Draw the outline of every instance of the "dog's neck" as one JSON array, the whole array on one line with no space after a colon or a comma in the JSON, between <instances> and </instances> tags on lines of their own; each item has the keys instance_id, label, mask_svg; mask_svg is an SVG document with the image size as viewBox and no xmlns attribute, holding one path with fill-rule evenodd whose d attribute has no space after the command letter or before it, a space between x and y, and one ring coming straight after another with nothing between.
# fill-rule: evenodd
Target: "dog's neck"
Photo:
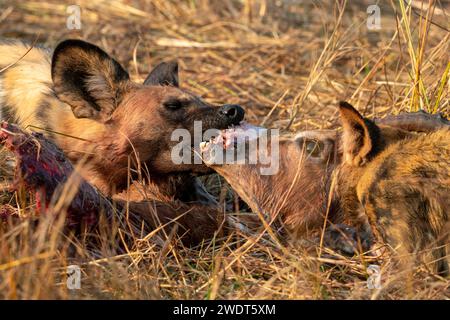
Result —
<instances>
[{"instance_id":1,"label":"dog's neck","mask_svg":"<svg viewBox=\"0 0 450 320\"><path fill-rule=\"evenodd\" d=\"M213 197L207 192L199 180L194 176L189 173L179 173L171 175L159 176L154 175L150 179L146 179L142 181L136 181L126 190L117 195L117 197L131 201L155 200L165 202L179 201L187 203L198 203L210 205L216 205L217 203Z\"/></svg>"}]
</instances>

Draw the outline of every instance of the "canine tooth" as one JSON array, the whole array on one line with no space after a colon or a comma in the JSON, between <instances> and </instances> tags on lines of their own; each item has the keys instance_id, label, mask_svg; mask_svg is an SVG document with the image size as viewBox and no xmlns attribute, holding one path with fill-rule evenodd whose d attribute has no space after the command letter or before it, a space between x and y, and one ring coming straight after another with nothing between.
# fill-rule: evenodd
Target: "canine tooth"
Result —
<instances>
[{"instance_id":1,"label":"canine tooth","mask_svg":"<svg viewBox=\"0 0 450 320\"><path fill-rule=\"evenodd\" d=\"M206 148L206 147L208 143L209 142L203 141L202 141L199 146L200 146L200 149Z\"/></svg>"}]
</instances>

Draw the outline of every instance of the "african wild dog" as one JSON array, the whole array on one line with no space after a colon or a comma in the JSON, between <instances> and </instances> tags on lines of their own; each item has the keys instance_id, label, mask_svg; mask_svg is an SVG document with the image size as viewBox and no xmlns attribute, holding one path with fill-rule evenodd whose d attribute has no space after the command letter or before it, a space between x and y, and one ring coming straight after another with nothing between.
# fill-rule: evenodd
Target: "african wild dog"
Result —
<instances>
[{"instance_id":1,"label":"african wild dog","mask_svg":"<svg viewBox=\"0 0 450 320\"><path fill-rule=\"evenodd\" d=\"M58 145L74 163L84 158L88 161L83 167L83 176L107 195L126 188L130 158L132 163L131 172L139 166L136 160L138 156L142 168L149 173L154 191L160 196L185 200L191 200L196 181L192 178L191 173L205 173L211 171L204 164L174 164L171 159L171 149L177 142L171 141L171 135L174 129L183 128L193 133L194 121L202 121L202 131L212 128L223 129L240 123L244 116L244 110L238 105L214 106L203 101L198 97L178 87L178 65L174 62L160 64L149 74L143 84L132 82L128 74L120 64L97 46L80 40L67 40L60 43L52 53L45 49L30 46L17 41L0 41L0 68L10 67L0 74L0 104L2 119L16 123L23 127L33 126L39 128Z\"/></svg>"},{"instance_id":2,"label":"african wild dog","mask_svg":"<svg viewBox=\"0 0 450 320\"><path fill-rule=\"evenodd\" d=\"M372 165L360 165L368 158L363 161L356 156L352 166L347 164L348 156L341 146L351 146L348 141L353 136L353 147L368 148L368 144L360 145L365 140L344 130L344 134L334 130L302 131L294 137L280 139L279 151L280 171L273 176L262 176L259 171L260 163L228 164L218 163L216 154L212 153L213 145L217 145L217 141L212 141L203 145L202 150L205 162L224 177L250 207L252 211L267 214L271 217L279 216L285 228L296 238L306 236L306 231L317 229L324 225L325 216L333 224L344 224L356 227L356 234L351 230L342 230L356 241L358 236L362 236L363 248L370 244L371 230L367 223L362 205L355 190L356 185L367 186L362 183L370 176ZM448 148L449 138L449 122L439 116L435 117L424 113L415 113L375 120L380 126L370 123L370 127L376 127L379 133L378 141L374 139L370 155L374 157L373 162L381 166L378 156L384 149L390 150L390 158L405 159L403 164L399 162L397 167L381 168L386 176L392 175L392 184L398 188L398 198L409 196L402 187L416 187L416 194L424 196L430 194L421 187L428 185L428 189L446 203L441 203L439 208L426 207L426 203L419 200L414 204L425 211L418 212L415 221L413 207L404 209L404 220L410 215L413 222L420 222L421 217L429 216L436 229L430 230L423 222L414 232L421 236L407 242L408 247L423 240L425 236L432 238L434 233L438 233L447 219L442 210L449 208L448 197L441 197L449 191L448 175L450 156ZM348 243L344 241L333 245L350 253L355 250L348 247ZM390 232L401 229L404 221L388 220L393 225ZM433 131L434 128L442 128L435 133L428 135L418 134L410 131ZM232 139L235 133L225 129L222 133L225 139ZM405 170L410 167L415 168L413 161L417 161L416 167L424 169L414 172ZM362 131L362 127L348 126L344 128ZM327 240L334 241L334 233L332 229ZM360 179L360 175L367 171L364 181ZM376 185L377 181L372 181L378 189L383 185ZM404 151L394 152L398 148L404 148ZM383 199L382 193L376 201ZM356 160L362 162L356 167ZM432 204L438 200L429 199ZM382 218L381 222L386 223L386 218ZM375 228L378 224L371 225L377 233ZM409 178L408 184L403 184ZM227 145L234 145L228 141ZM400 178L401 173L406 176Z\"/></svg>"},{"instance_id":3,"label":"african wild dog","mask_svg":"<svg viewBox=\"0 0 450 320\"><path fill-rule=\"evenodd\" d=\"M214 141L202 145L203 160L228 181L230 185L252 210L268 216L269 220L280 220L285 230L289 232L291 237L296 238L304 236L308 230L317 230L323 223L323 214L326 210L327 204L327 193L332 170L336 165L339 158L335 145L337 133L332 130L327 131L311 131L301 132L293 137L281 137L279 141L279 169L274 175L261 175L261 167L267 166L259 163L249 163L250 151L246 153L246 160L243 164L219 162L223 159L218 159L218 153L214 152ZM230 140L230 130L224 130L222 135ZM267 143L268 152L272 154L271 143ZM256 128L248 128L252 130L259 130Z\"/></svg>"},{"instance_id":4,"label":"african wild dog","mask_svg":"<svg viewBox=\"0 0 450 320\"><path fill-rule=\"evenodd\" d=\"M218 211L214 201L195 176L213 171L203 164L175 164L171 158L172 147L180 142L171 140L171 133L176 129L186 129L194 136L194 121L201 121L203 132L211 128L224 129L243 121L244 111L240 106L231 104L216 106L206 103L198 97L179 87L178 66L176 62L162 63L153 69L142 84L132 82L128 74L120 64L97 46L80 40L67 40L60 43L53 52L43 48L30 46L19 41L3 40L0 44L0 68L5 69L0 75L0 102L1 118L26 128L30 126L37 128L60 147L72 162L82 162L81 171L82 176L106 195L111 195L126 189L129 173L140 173L145 182L141 184L134 184L124 193L115 195L116 201L131 201L130 205L153 227L177 218L177 224L181 226L179 233L189 242L198 242L205 238L210 238L222 223L223 215ZM192 140L187 148L195 147Z\"/></svg>"},{"instance_id":5,"label":"african wild dog","mask_svg":"<svg viewBox=\"0 0 450 320\"><path fill-rule=\"evenodd\" d=\"M341 103L339 108L343 129L342 145L343 159L342 163L336 171L336 187L332 194L345 215L351 217L360 216L362 211L376 238L388 244L399 256L402 262L408 262L412 254L418 253L424 262L431 264L433 270L443 274L448 274L448 256L450 229L449 213L450 207L450 128L444 128L428 135L422 135L406 138L405 132L399 129L378 126L373 122L364 118L348 103Z\"/></svg>"}]
</instances>

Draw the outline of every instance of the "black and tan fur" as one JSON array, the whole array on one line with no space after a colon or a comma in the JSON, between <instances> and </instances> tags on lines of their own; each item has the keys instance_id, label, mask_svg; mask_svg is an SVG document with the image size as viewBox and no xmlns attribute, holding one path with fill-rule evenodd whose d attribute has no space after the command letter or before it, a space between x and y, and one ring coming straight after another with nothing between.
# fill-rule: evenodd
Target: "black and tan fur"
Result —
<instances>
[{"instance_id":1,"label":"black and tan fur","mask_svg":"<svg viewBox=\"0 0 450 320\"><path fill-rule=\"evenodd\" d=\"M357 232L352 237L345 229L338 232L335 247L339 249L348 242L344 238L350 235L352 239L360 235L364 250L370 245L372 230L379 240L386 242L400 254L404 256L448 243L448 213L450 209L450 128L447 122L437 118L443 129L433 130L432 124L437 123L431 117L415 129L420 129L426 124L428 134L401 129L412 120L422 121L422 114L408 114L408 120L403 114L398 118L402 119L402 126L378 125L363 117L350 105L343 103L340 109L344 131L324 130L299 132L295 138L280 139L279 149L280 171L274 176L261 176L258 165L249 164L231 165L210 164L212 168L222 175L254 211L280 216L284 225L296 239L306 237L308 230L317 230L324 225L324 218L328 218L327 230L346 225L355 227ZM443 258L448 252L441 248L430 250L434 253L425 260L429 261L440 258L440 262L434 267L442 273L447 267ZM344 251L353 253L356 248Z\"/></svg>"},{"instance_id":2,"label":"black and tan fur","mask_svg":"<svg viewBox=\"0 0 450 320\"><path fill-rule=\"evenodd\" d=\"M336 188L333 195L346 216L355 218L363 212L376 238L388 244L397 254L403 263L411 263L414 256L426 263L434 270L442 274L448 274L448 257L450 224L449 220L450 208L450 128L442 129L426 135L413 135L400 129L377 126L371 121L362 117L352 106L342 102L339 109L343 128L342 146L343 150L343 160L341 165L336 171Z\"/></svg>"},{"instance_id":3,"label":"black and tan fur","mask_svg":"<svg viewBox=\"0 0 450 320\"><path fill-rule=\"evenodd\" d=\"M165 192L187 184L187 189L192 190L192 173L204 173L210 171L206 166L197 164L185 164L175 165L171 160L171 147L179 142L171 141L171 133L178 128L188 129L192 134L195 120L202 121L203 131L212 128L223 129L240 122L244 114L243 108L233 105L214 106L178 87L178 65L173 62L160 64L151 72L143 84L131 81L129 75L120 64L97 46L80 40L66 40L59 44L53 52L36 46L30 50L30 46L17 41L0 41L0 69L9 66L0 75L0 105L2 119L27 127L43 129L45 134L58 144L72 161L86 160L82 175L107 195L126 186L129 162L133 169L142 168L150 174L153 185L160 186L159 191L169 196L175 195Z\"/></svg>"}]
</instances>

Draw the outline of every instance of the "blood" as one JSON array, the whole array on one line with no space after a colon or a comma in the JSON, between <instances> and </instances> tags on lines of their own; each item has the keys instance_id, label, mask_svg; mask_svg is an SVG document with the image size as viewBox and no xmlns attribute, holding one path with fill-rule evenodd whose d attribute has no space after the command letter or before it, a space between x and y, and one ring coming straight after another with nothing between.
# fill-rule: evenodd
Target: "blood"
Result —
<instances>
[{"instance_id":1,"label":"blood","mask_svg":"<svg viewBox=\"0 0 450 320\"><path fill-rule=\"evenodd\" d=\"M74 172L73 166L65 157L62 151L53 143L41 134L25 132L18 127L3 121L0 126L0 143L13 152L16 158L15 179L13 185L15 190L22 187L36 195L36 211L40 214L59 214L53 210L52 204L61 196L62 186ZM80 185L76 194L67 209L67 224L71 226L82 224L93 225L98 222L98 212L108 212L112 210L110 203L94 187L83 180Z\"/></svg>"}]
</instances>

